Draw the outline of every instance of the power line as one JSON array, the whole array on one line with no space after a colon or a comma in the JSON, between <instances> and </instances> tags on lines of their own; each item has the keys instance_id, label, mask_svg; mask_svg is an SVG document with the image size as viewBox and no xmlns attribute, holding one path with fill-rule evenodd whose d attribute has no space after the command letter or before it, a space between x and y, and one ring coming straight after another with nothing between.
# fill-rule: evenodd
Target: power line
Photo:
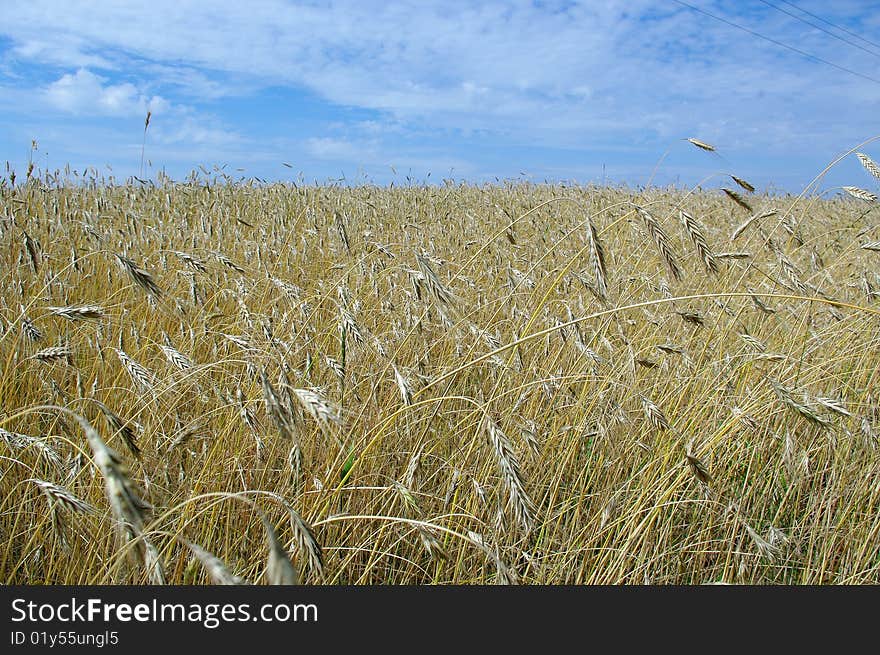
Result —
<instances>
[{"instance_id":1,"label":"power line","mask_svg":"<svg viewBox=\"0 0 880 655\"><path fill-rule=\"evenodd\" d=\"M874 83L880 84L880 79L875 78L834 63L804 51L771 38L738 24L682 1L683 0L672 0L675 2L692 10L710 17L737 29L741 30L761 39L796 53L811 60L828 65L836 69L853 75Z\"/></svg>"},{"instance_id":2,"label":"power line","mask_svg":"<svg viewBox=\"0 0 880 655\"><path fill-rule=\"evenodd\" d=\"M850 40L840 36L795 14L773 4L766 0L759 0L764 4L776 10L810 26L838 40L848 44L865 52L875 57L880 58L880 54L870 50Z\"/></svg>"},{"instance_id":3,"label":"power line","mask_svg":"<svg viewBox=\"0 0 880 655\"><path fill-rule=\"evenodd\" d=\"M833 23L804 9L801 7L785 0L779 0L782 2L828 25L848 34L865 43L877 48L880 48L880 44L877 43L864 38L854 32Z\"/></svg>"}]
</instances>

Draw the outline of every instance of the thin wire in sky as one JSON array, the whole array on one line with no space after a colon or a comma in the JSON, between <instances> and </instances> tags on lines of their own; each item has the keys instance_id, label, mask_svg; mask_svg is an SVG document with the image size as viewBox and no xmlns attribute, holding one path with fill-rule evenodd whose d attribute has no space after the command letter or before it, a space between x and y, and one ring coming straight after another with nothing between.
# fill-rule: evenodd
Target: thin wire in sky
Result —
<instances>
[{"instance_id":1,"label":"thin wire in sky","mask_svg":"<svg viewBox=\"0 0 880 655\"><path fill-rule=\"evenodd\" d=\"M759 0L760 2L813 28L819 30L833 38L859 49L871 55L880 59L880 54L868 49L863 46L848 39L840 36L822 27L804 19L804 18L773 4L766 0Z\"/></svg>"},{"instance_id":2,"label":"thin wire in sky","mask_svg":"<svg viewBox=\"0 0 880 655\"><path fill-rule=\"evenodd\" d=\"M724 23L730 26L748 33L756 37L796 53L811 60L827 65L841 71L861 78L874 83L880 84L880 79L875 78L834 63L759 33L722 17L716 15L687 3L682 0L672 0L675 2L692 10Z\"/></svg>"},{"instance_id":3,"label":"thin wire in sky","mask_svg":"<svg viewBox=\"0 0 880 655\"><path fill-rule=\"evenodd\" d=\"M853 37L865 43L877 48L880 48L880 44L864 38L858 34L846 28L831 22L806 10L799 6L785 0L779 0L785 4L794 8L815 19L823 23L848 34Z\"/></svg>"}]
</instances>

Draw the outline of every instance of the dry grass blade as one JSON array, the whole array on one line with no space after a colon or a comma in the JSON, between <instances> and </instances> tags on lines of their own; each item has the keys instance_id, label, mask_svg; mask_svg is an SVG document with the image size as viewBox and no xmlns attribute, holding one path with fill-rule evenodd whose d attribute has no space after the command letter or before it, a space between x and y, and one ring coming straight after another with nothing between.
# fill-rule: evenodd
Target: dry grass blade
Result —
<instances>
[{"instance_id":1,"label":"dry grass blade","mask_svg":"<svg viewBox=\"0 0 880 655\"><path fill-rule=\"evenodd\" d=\"M855 152L856 155L867 172L880 181L880 167L869 157L863 153L859 152Z\"/></svg>"},{"instance_id":2,"label":"dry grass blade","mask_svg":"<svg viewBox=\"0 0 880 655\"><path fill-rule=\"evenodd\" d=\"M714 254L708 244L703 227L698 220L686 212L680 209L680 219L686 231L697 250L704 267L706 271L717 275L719 271L718 265Z\"/></svg>"},{"instance_id":3,"label":"dry grass blade","mask_svg":"<svg viewBox=\"0 0 880 655\"><path fill-rule=\"evenodd\" d=\"M267 518L261 513L262 522L265 529L269 552L266 569L267 582L271 585L300 585L300 577L298 569L291 561L286 551L280 542L274 528Z\"/></svg>"},{"instance_id":4,"label":"dry grass blade","mask_svg":"<svg viewBox=\"0 0 880 655\"><path fill-rule=\"evenodd\" d=\"M875 242L871 242L863 244L860 247L863 249L880 252L880 240Z\"/></svg>"}]
</instances>

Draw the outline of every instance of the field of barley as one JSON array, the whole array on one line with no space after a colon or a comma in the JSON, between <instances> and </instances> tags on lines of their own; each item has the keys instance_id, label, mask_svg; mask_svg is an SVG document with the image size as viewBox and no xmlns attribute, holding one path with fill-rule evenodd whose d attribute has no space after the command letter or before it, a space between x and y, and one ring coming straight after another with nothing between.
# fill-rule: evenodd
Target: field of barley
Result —
<instances>
[{"instance_id":1,"label":"field of barley","mask_svg":"<svg viewBox=\"0 0 880 655\"><path fill-rule=\"evenodd\" d=\"M876 197L867 189L797 196L754 193L748 181L729 177L727 189L628 188L526 183L411 185L401 187L267 184L204 176L152 184L72 174L3 181L0 192L0 580L5 584L219 583L392 584L880 584L880 354L880 233ZM871 189L880 172L869 156L858 153L867 175L853 183Z\"/></svg>"}]
</instances>

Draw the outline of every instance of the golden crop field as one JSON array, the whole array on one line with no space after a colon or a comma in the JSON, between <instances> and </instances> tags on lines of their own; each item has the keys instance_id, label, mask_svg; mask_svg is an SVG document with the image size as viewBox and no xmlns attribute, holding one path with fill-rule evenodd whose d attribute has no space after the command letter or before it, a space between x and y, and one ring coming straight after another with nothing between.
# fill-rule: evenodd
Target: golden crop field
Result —
<instances>
[{"instance_id":1,"label":"golden crop field","mask_svg":"<svg viewBox=\"0 0 880 655\"><path fill-rule=\"evenodd\" d=\"M46 175L3 185L0 221L0 578L4 584L212 583L403 584L751 584L855 584L880 582L880 354L880 240L876 197L859 187L832 198L751 193L745 180L733 179L725 190L641 189L525 183L415 185L401 187L265 184L194 177L182 182L115 184L88 174L66 182ZM878 176L876 164L863 155L866 172Z\"/></svg>"}]
</instances>

